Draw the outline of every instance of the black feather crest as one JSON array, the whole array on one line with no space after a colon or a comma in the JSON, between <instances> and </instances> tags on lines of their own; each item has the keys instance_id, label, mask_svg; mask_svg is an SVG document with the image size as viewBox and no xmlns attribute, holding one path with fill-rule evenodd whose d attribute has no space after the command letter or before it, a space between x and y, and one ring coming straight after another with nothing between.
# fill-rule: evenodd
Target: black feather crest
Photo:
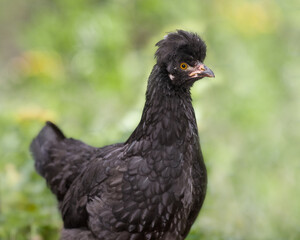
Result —
<instances>
[{"instance_id":1,"label":"black feather crest","mask_svg":"<svg viewBox=\"0 0 300 240\"><path fill-rule=\"evenodd\" d=\"M185 31L181 30L177 30L177 32L172 32L165 36L165 38L158 42L156 45L158 48L155 54L157 61L158 65L164 65L166 64L176 57L181 54L192 56L193 58L203 62L205 58L206 54L206 45L204 41L195 33Z\"/></svg>"}]
</instances>

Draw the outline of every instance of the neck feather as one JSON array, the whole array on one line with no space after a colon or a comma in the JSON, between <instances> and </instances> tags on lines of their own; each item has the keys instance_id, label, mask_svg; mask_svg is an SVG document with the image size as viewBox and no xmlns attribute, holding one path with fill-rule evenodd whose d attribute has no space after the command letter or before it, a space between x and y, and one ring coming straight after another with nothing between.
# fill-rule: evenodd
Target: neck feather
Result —
<instances>
[{"instance_id":1,"label":"neck feather","mask_svg":"<svg viewBox=\"0 0 300 240\"><path fill-rule=\"evenodd\" d=\"M128 144L134 141L138 141L144 138L149 138L149 140L155 141L159 144L164 145L180 144L186 140L194 142L198 140L198 133L194 111L192 106L190 93L189 89L181 88L172 84L166 71L162 70L159 66L155 65L149 78L146 96L146 101L140 123L127 141Z\"/></svg>"}]
</instances>

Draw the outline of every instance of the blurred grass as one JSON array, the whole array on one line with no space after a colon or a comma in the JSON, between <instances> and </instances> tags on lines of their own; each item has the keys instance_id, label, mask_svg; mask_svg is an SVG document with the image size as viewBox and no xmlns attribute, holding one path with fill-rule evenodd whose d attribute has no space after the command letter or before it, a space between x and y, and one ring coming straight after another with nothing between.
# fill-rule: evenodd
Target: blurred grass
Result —
<instances>
[{"instance_id":1,"label":"blurred grass","mask_svg":"<svg viewBox=\"0 0 300 240\"><path fill-rule=\"evenodd\" d=\"M154 63L153 54L155 50L154 44L163 37L166 32L181 28L199 33L206 41L208 48L206 63L216 74L216 79L199 81L192 90L202 144L209 175L209 183L206 201L197 221L194 225L188 239L230 240L249 239L253 240L268 239L300 240L300 190L299 186L300 176L300 86L299 53L300 25L299 4L296 0L284 1L241 1L233 0L191 1L151 0L77 1L65 0L41 1L1 0L0 5L0 164L0 239L46 239L57 239L61 223L54 197L46 187L44 180L35 173L28 149L31 140L43 125L45 120L51 120L59 124L68 136L81 139L92 145L99 146L125 140L138 123L143 105L147 78Z\"/></svg>"}]
</instances>

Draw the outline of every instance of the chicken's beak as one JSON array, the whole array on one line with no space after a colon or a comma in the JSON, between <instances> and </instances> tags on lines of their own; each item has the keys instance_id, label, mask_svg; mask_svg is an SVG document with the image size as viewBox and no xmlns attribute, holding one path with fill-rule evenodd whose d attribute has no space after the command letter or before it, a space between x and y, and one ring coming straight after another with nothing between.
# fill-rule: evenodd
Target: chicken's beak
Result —
<instances>
[{"instance_id":1,"label":"chicken's beak","mask_svg":"<svg viewBox=\"0 0 300 240\"><path fill-rule=\"evenodd\" d=\"M190 74L189 75L190 77L195 78L211 77L215 77L215 76L212 70L202 63L199 64L195 67L194 68Z\"/></svg>"}]
</instances>

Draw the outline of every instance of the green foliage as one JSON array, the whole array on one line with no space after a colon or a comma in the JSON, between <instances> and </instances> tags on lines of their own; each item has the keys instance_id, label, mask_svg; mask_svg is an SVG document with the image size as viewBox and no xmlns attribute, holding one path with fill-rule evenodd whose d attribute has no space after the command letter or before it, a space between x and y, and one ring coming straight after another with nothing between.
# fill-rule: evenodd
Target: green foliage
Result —
<instances>
[{"instance_id":1,"label":"green foliage","mask_svg":"<svg viewBox=\"0 0 300 240\"><path fill-rule=\"evenodd\" d=\"M165 33L177 29L185 29L199 33L206 41L208 48L206 63L215 73L216 79L205 79L195 84L192 92L203 150L208 170L209 181L207 197L202 210L187 239L227 240L300 239L299 219L300 177L300 138L299 29L300 15L296 11L297 1L247 1L227 0L197 1L123 0L101 1L66 0L40 1L3 0L0 4L0 147L0 239L29 239L36 240L57 239L62 224L54 197L47 188L43 179L36 174L28 148L31 141L47 119L58 123L67 135L97 146L126 140L137 124L142 110L147 78L154 63L153 55L155 50L154 44L163 37Z\"/></svg>"}]
</instances>

